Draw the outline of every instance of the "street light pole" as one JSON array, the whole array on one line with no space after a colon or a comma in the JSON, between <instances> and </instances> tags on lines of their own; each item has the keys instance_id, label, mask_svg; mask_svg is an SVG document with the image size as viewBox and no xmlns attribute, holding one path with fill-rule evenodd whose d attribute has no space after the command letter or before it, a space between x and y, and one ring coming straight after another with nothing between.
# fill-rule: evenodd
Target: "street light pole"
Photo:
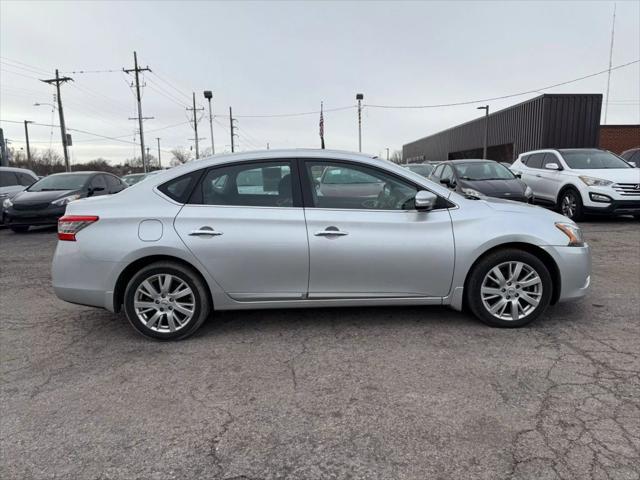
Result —
<instances>
[{"instance_id":1,"label":"street light pole","mask_svg":"<svg viewBox=\"0 0 640 480\"><path fill-rule=\"evenodd\" d=\"M209 119L210 127L211 141L212 155L215 155L215 149L213 132L212 119L213 121L212 110L212 92L210 91L204 91L204 97L208 100L209 112Z\"/></svg>"},{"instance_id":2,"label":"street light pole","mask_svg":"<svg viewBox=\"0 0 640 480\"><path fill-rule=\"evenodd\" d=\"M483 159L487 159L488 134L488 123L489 109L489 105L484 105L486 106L477 107L477 109L481 110L485 110L485 127L484 132L483 153Z\"/></svg>"},{"instance_id":3,"label":"street light pole","mask_svg":"<svg viewBox=\"0 0 640 480\"><path fill-rule=\"evenodd\" d=\"M157 142L158 154L158 166L161 170L162 169L161 164L161 157L160 142L161 138L160 137L156 137Z\"/></svg>"},{"instance_id":4,"label":"street light pole","mask_svg":"<svg viewBox=\"0 0 640 480\"><path fill-rule=\"evenodd\" d=\"M363 98L363 94L357 94L356 97L358 104L358 136L359 152L362 152L362 141L361 128L362 124L361 117L361 102Z\"/></svg>"},{"instance_id":5,"label":"street light pole","mask_svg":"<svg viewBox=\"0 0 640 480\"><path fill-rule=\"evenodd\" d=\"M29 139L28 126L29 123L33 123L32 121L24 120L25 135L26 143L27 157L28 161L31 161L31 156Z\"/></svg>"}]
</instances>

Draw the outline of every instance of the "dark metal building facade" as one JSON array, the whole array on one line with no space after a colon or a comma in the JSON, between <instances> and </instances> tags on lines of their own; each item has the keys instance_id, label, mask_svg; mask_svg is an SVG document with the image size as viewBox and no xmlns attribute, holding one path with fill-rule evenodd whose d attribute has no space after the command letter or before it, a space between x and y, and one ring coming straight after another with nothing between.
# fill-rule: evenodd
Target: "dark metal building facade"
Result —
<instances>
[{"instance_id":1,"label":"dark metal building facade","mask_svg":"<svg viewBox=\"0 0 640 480\"><path fill-rule=\"evenodd\" d=\"M543 95L502 110L492 113L488 117L488 152L487 157L494 160L512 162L520 153L531 150L545 148L580 148L597 147L599 143L599 133L602 98L602 94L543 94ZM410 163L431 160L439 161L461 158L482 158L485 122L485 116L412 142L403 146L403 160Z\"/></svg>"}]
</instances>

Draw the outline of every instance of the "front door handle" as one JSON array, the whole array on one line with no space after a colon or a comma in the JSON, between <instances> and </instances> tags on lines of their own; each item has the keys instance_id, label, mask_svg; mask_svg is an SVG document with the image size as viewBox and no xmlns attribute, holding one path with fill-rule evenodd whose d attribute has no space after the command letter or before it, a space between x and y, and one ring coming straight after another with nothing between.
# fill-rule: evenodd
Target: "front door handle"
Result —
<instances>
[{"instance_id":1,"label":"front door handle","mask_svg":"<svg viewBox=\"0 0 640 480\"><path fill-rule=\"evenodd\" d=\"M319 231L314 234L316 236L344 236L348 235L348 232L342 231L341 231L336 227L330 226L332 227L327 227L323 230Z\"/></svg>"},{"instance_id":2,"label":"front door handle","mask_svg":"<svg viewBox=\"0 0 640 480\"><path fill-rule=\"evenodd\" d=\"M219 232L214 230L213 228L205 226L204 226L199 229L191 231L189 234L191 236L218 236L223 235L223 232Z\"/></svg>"}]
</instances>

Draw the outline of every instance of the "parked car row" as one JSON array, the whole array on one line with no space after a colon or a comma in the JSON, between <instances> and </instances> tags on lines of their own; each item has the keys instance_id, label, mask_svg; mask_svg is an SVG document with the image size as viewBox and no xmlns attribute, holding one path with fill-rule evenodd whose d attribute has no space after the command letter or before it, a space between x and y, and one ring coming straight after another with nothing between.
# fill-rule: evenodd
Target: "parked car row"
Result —
<instances>
[{"instance_id":1,"label":"parked car row","mask_svg":"<svg viewBox=\"0 0 640 480\"><path fill-rule=\"evenodd\" d=\"M62 217L69 202L83 198L114 194L160 171L155 171L148 173L128 175L121 179L113 174L102 172L74 172L53 174L46 177L39 178L34 172L26 169L10 167L0 167L0 222L15 232L26 232L30 226L55 225L60 217ZM127 176L132 183L126 183Z\"/></svg>"},{"instance_id":2,"label":"parked car row","mask_svg":"<svg viewBox=\"0 0 640 480\"><path fill-rule=\"evenodd\" d=\"M607 151L596 149L547 149L522 153L509 168L502 162L469 159L443 161L435 167L428 165L431 169L428 178L460 193L472 196L488 196L538 204L557 209L565 216L575 221L581 220L585 214L616 215L630 214L640 219L640 174L639 163L633 162L640 154L640 149L633 149L624 153L626 160ZM413 170L415 165L405 165Z\"/></svg>"}]
</instances>

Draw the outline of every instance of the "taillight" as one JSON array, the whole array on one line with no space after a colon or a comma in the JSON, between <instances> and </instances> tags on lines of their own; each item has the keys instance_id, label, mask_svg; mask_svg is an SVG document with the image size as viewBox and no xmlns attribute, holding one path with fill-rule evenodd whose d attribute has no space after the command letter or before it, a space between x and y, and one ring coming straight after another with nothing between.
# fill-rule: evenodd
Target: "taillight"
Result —
<instances>
[{"instance_id":1,"label":"taillight","mask_svg":"<svg viewBox=\"0 0 640 480\"><path fill-rule=\"evenodd\" d=\"M76 241L75 235L81 230L98 220L99 216L89 216L67 215L69 216L64 216L58 220L58 239L65 241Z\"/></svg>"}]
</instances>

